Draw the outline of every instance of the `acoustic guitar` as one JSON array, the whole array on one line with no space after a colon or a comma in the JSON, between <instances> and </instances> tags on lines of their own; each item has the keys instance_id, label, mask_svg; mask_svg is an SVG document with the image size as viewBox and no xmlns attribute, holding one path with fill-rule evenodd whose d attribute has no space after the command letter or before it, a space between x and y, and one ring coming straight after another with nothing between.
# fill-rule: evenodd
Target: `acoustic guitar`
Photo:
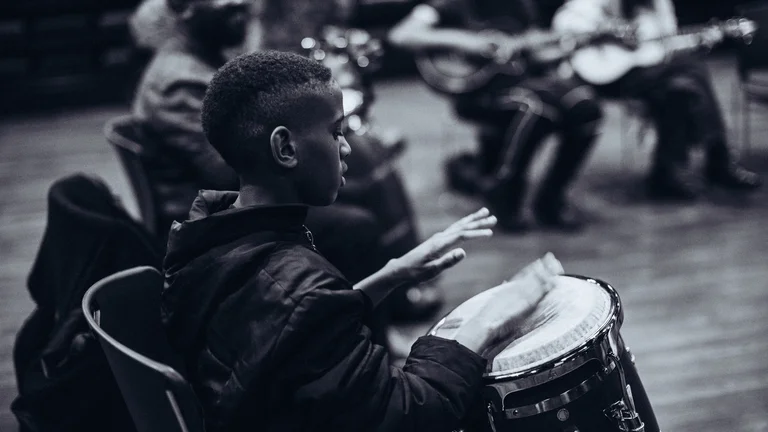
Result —
<instances>
[{"instance_id":1,"label":"acoustic guitar","mask_svg":"<svg viewBox=\"0 0 768 432\"><path fill-rule=\"evenodd\" d=\"M711 48L727 39L738 39L748 44L757 30L757 24L753 21L743 18L733 18L725 21L716 21L709 24L685 27L675 34L650 38L639 41L634 47L629 44L612 42L598 44L580 49L571 56L570 63L574 72L587 82L594 85L606 85L618 80L635 67L647 67L657 65L674 56Z\"/></svg>"},{"instance_id":2,"label":"acoustic guitar","mask_svg":"<svg viewBox=\"0 0 768 432\"><path fill-rule=\"evenodd\" d=\"M424 82L437 92L450 95L459 95L475 91L490 83L492 79L500 75L522 78L528 69L531 53L554 48L560 55L567 56L576 50L597 41L617 40L630 45L634 36L633 26L625 23L610 23L594 31L583 33L565 34L548 31L536 31L513 35L495 31L482 31L482 35L491 39L498 48L491 58L476 58L450 50L430 51L416 56L416 66Z\"/></svg>"}]
</instances>

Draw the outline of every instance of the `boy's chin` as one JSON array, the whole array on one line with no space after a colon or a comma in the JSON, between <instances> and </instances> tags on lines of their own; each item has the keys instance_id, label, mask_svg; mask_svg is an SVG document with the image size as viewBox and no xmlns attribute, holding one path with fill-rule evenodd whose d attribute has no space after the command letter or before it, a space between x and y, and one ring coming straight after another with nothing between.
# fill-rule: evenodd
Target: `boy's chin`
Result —
<instances>
[{"instance_id":1,"label":"boy's chin","mask_svg":"<svg viewBox=\"0 0 768 432\"><path fill-rule=\"evenodd\" d=\"M329 196L320 198L320 197L306 201L308 205L316 207L321 207L328 206L332 204L337 200L338 196L338 191Z\"/></svg>"}]
</instances>

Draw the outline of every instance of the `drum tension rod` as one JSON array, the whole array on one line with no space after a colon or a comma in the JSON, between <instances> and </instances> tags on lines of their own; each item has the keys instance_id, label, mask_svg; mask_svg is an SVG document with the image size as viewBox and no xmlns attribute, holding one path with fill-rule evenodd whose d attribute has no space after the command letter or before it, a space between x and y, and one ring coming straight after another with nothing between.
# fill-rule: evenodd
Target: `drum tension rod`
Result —
<instances>
[{"instance_id":1,"label":"drum tension rod","mask_svg":"<svg viewBox=\"0 0 768 432\"><path fill-rule=\"evenodd\" d=\"M619 358L613 353L609 353L608 356L616 365L619 374L623 396L620 400L614 403L608 408L604 410L604 414L613 420L617 421L619 429L623 432L645 432L645 426L636 410L632 393L631 386L627 384L623 366Z\"/></svg>"},{"instance_id":2,"label":"drum tension rod","mask_svg":"<svg viewBox=\"0 0 768 432\"><path fill-rule=\"evenodd\" d=\"M493 406L491 402L487 402L487 414L490 427L492 431L493 432L497 432L495 425L494 411Z\"/></svg>"}]
</instances>

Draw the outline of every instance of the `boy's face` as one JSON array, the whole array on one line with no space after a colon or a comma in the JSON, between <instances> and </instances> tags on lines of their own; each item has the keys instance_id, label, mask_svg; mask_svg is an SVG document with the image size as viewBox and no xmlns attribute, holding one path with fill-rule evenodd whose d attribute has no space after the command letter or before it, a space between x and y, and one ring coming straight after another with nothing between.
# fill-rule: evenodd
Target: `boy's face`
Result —
<instances>
[{"instance_id":1,"label":"boy's face","mask_svg":"<svg viewBox=\"0 0 768 432\"><path fill-rule=\"evenodd\" d=\"M347 168L344 160L351 152L351 148L341 133L343 117L343 103L341 90L336 83L332 81L327 91L306 97L304 104L306 108L300 113L302 126L292 129L292 134L295 141L298 160L296 176L296 187L302 201L312 206L324 206L335 202L339 189L345 182L343 175Z\"/></svg>"}]
</instances>

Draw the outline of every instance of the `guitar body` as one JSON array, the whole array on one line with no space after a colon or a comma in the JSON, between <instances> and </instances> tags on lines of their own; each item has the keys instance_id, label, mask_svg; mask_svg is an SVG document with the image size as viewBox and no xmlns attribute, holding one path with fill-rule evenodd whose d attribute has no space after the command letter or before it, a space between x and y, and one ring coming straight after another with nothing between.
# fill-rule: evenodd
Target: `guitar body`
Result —
<instances>
[{"instance_id":1,"label":"guitar body","mask_svg":"<svg viewBox=\"0 0 768 432\"><path fill-rule=\"evenodd\" d=\"M662 63L666 56L666 51L662 43L648 42L633 50L618 44L604 44L581 49L573 55L570 62L574 71L583 80L594 85L606 85L618 80L635 67L648 67Z\"/></svg>"},{"instance_id":2,"label":"guitar body","mask_svg":"<svg viewBox=\"0 0 768 432\"><path fill-rule=\"evenodd\" d=\"M487 85L496 77L504 77L513 81L523 79L529 67L528 61L537 57L534 52L538 54L547 53L551 56L544 64L562 56L563 45L571 45L573 49L591 44L594 38L625 39L628 26L622 25L617 26L608 24L594 31L582 34L564 35L553 32L528 31L514 35L501 35L494 30L481 32L499 41L499 49L494 59L472 59L458 53L448 51L432 52L416 56L416 65L424 81L432 88L441 93L451 95L460 95L478 90ZM586 55L583 62L588 63L590 56ZM542 56L538 56L538 62L542 62Z\"/></svg>"},{"instance_id":3,"label":"guitar body","mask_svg":"<svg viewBox=\"0 0 768 432\"><path fill-rule=\"evenodd\" d=\"M661 29L656 21L647 17L636 22L640 44L630 47L625 44L609 43L589 46L575 52L570 61L573 71L585 81L594 85L605 85L617 81L632 69L638 67L648 67L660 64L671 56L694 51L703 48L710 48L726 38L740 39L748 43L757 29L756 22L743 18L735 18L702 26L693 26L673 35L663 35Z\"/></svg>"},{"instance_id":4,"label":"guitar body","mask_svg":"<svg viewBox=\"0 0 768 432\"><path fill-rule=\"evenodd\" d=\"M524 62L520 60L514 60L503 65L497 63L491 60L482 61L470 59L458 53L443 52L416 56L416 65L419 72L426 84L439 93L451 95L459 95L468 93L478 90L489 83L496 75L505 75L515 77L522 77L526 69Z\"/></svg>"}]
</instances>

